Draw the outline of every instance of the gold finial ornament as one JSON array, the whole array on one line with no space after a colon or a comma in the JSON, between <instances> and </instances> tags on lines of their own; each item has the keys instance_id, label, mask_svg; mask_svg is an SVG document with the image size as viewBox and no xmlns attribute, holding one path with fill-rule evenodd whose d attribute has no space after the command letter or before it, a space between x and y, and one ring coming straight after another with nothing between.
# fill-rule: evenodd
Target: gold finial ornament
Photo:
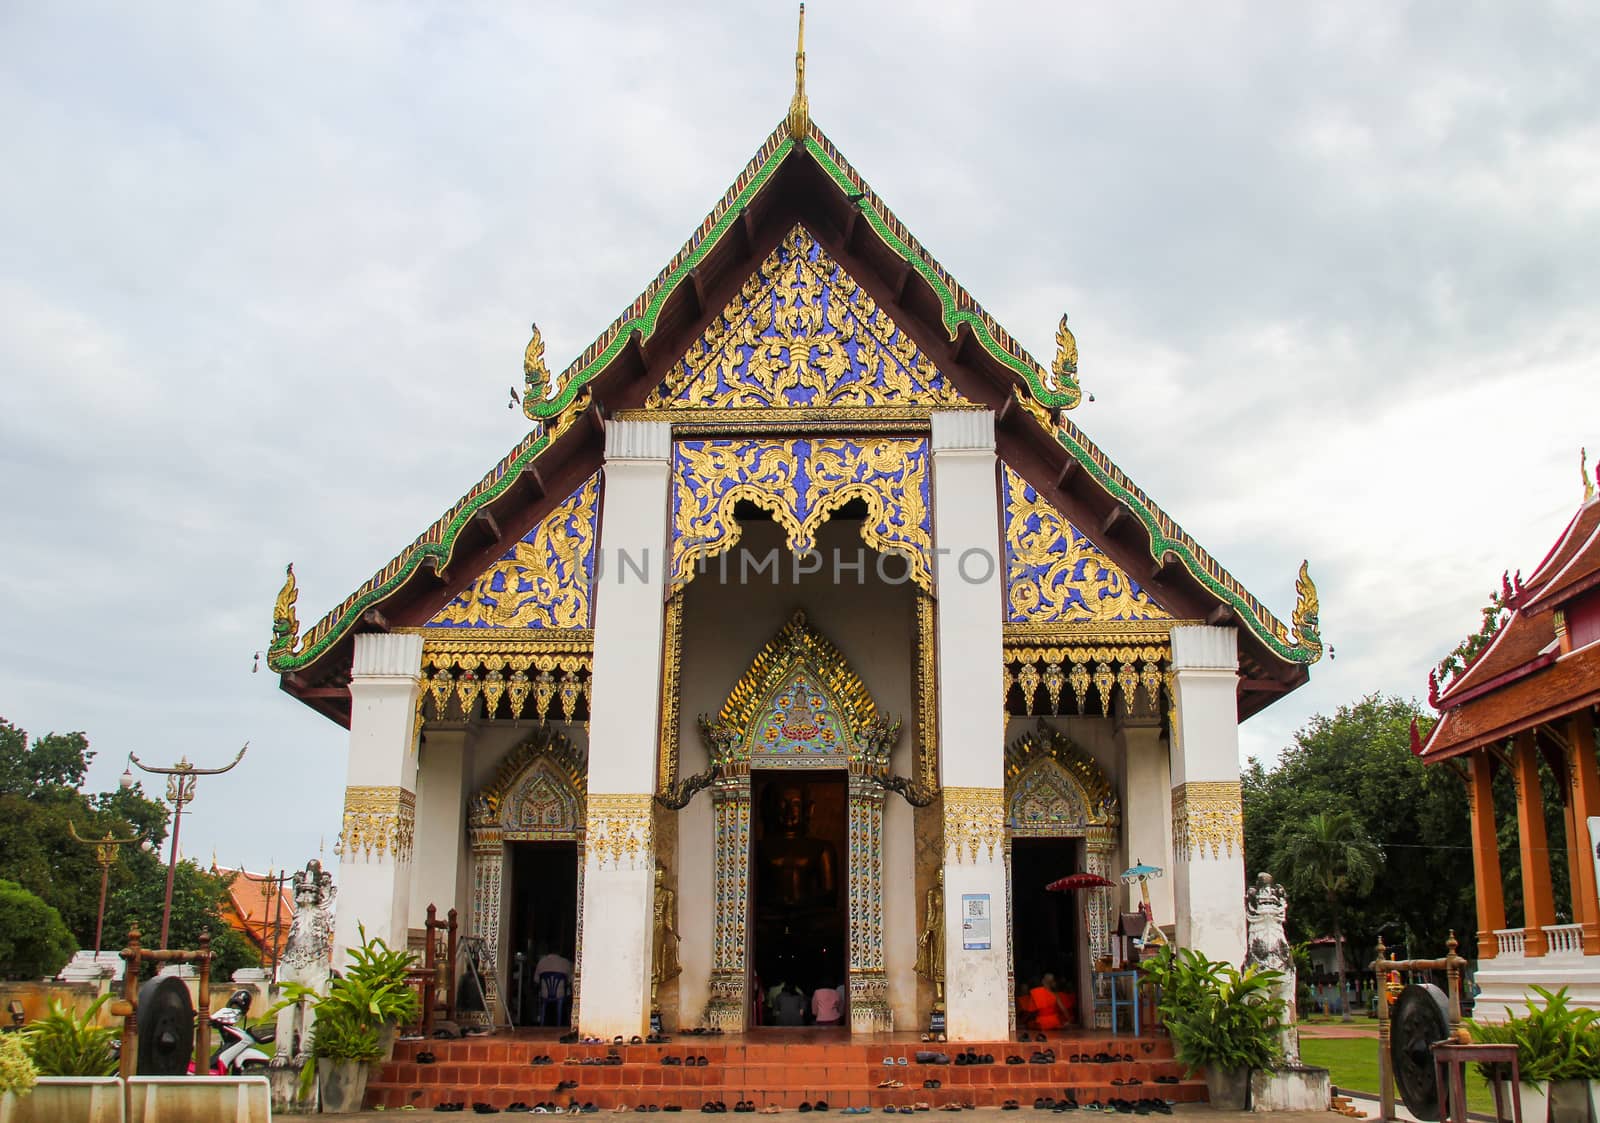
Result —
<instances>
[{"instance_id":1,"label":"gold finial ornament","mask_svg":"<svg viewBox=\"0 0 1600 1123\"><path fill-rule=\"evenodd\" d=\"M531 325L531 338L525 350L524 364L525 382L524 403L525 409L546 398L551 382L551 377L544 359L545 345L536 323Z\"/></svg>"},{"instance_id":2,"label":"gold finial ornament","mask_svg":"<svg viewBox=\"0 0 1600 1123\"><path fill-rule=\"evenodd\" d=\"M809 130L809 104L805 91L805 62L804 39L805 6L802 2L799 7L799 25L795 63L795 90L788 114L787 121L791 138L798 142L802 141Z\"/></svg>"},{"instance_id":3,"label":"gold finial ornament","mask_svg":"<svg viewBox=\"0 0 1600 1123\"><path fill-rule=\"evenodd\" d=\"M1314 648L1320 653L1322 646L1320 635L1319 601L1316 587L1309 574L1308 561L1303 561L1296 582L1297 603L1292 618L1297 643L1308 648Z\"/></svg>"},{"instance_id":4,"label":"gold finial ornament","mask_svg":"<svg viewBox=\"0 0 1600 1123\"><path fill-rule=\"evenodd\" d=\"M1063 314L1056 335L1058 349L1052 368L1058 382L1068 382L1075 381L1074 377L1077 373L1078 349L1075 337L1068 325L1068 316Z\"/></svg>"},{"instance_id":5,"label":"gold finial ornament","mask_svg":"<svg viewBox=\"0 0 1600 1123\"><path fill-rule=\"evenodd\" d=\"M286 577L284 583L277 596L273 614L273 647L293 647L298 637L298 623L295 611L295 605L299 596L292 562L286 566Z\"/></svg>"},{"instance_id":6,"label":"gold finial ornament","mask_svg":"<svg viewBox=\"0 0 1600 1123\"><path fill-rule=\"evenodd\" d=\"M1580 452L1580 474L1582 478L1584 487L1584 503L1590 502L1595 496L1595 481L1591 477L1587 467L1587 454L1586 447L1581 447Z\"/></svg>"}]
</instances>

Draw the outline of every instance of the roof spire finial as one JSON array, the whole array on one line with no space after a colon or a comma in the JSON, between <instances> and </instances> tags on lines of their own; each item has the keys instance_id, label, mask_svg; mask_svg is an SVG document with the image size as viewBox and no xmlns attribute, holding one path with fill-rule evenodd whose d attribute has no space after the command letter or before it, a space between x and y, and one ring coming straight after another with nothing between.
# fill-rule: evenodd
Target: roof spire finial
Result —
<instances>
[{"instance_id":1,"label":"roof spire finial","mask_svg":"<svg viewBox=\"0 0 1600 1123\"><path fill-rule=\"evenodd\" d=\"M1590 502L1595 496L1595 480L1591 478L1587 465L1587 454L1586 447L1580 447L1580 474L1582 478L1584 487L1584 503Z\"/></svg>"},{"instance_id":2,"label":"roof spire finial","mask_svg":"<svg viewBox=\"0 0 1600 1123\"><path fill-rule=\"evenodd\" d=\"M802 141L809 130L809 104L805 91L805 69L804 28L805 6L802 2L799 7L799 24L795 62L795 90L788 114L788 125L791 138L798 142Z\"/></svg>"}]
</instances>

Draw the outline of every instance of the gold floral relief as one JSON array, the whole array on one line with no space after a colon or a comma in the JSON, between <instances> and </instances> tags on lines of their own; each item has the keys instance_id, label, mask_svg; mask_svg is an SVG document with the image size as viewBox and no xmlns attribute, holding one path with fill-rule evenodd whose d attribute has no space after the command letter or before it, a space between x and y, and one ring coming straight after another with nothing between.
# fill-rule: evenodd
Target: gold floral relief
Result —
<instances>
[{"instance_id":1,"label":"gold floral relief","mask_svg":"<svg viewBox=\"0 0 1600 1123\"><path fill-rule=\"evenodd\" d=\"M653 798L650 793L592 794L587 799L586 848L599 868L622 868L625 864L631 868L653 860Z\"/></svg>"},{"instance_id":2,"label":"gold floral relief","mask_svg":"<svg viewBox=\"0 0 1600 1123\"><path fill-rule=\"evenodd\" d=\"M351 786L346 788L341 834L336 850L344 860L359 856L366 860L390 858L397 863L410 861L415 833L415 793L397 786Z\"/></svg>"},{"instance_id":3,"label":"gold floral relief","mask_svg":"<svg viewBox=\"0 0 1600 1123\"><path fill-rule=\"evenodd\" d=\"M587 628L591 620L591 589L597 539L601 476L597 471L500 559L429 621L430 627L493 628Z\"/></svg>"},{"instance_id":4,"label":"gold floral relief","mask_svg":"<svg viewBox=\"0 0 1600 1123\"><path fill-rule=\"evenodd\" d=\"M647 409L715 409L860 407L890 404L956 405L962 401L939 370L864 289L857 284L802 226L795 226L645 402Z\"/></svg>"},{"instance_id":5,"label":"gold floral relief","mask_svg":"<svg viewBox=\"0 0 1600 1123\"><path fill-rule=\"evenodd\" d=\"M943 819L945 847L959 863L977 863L981 850L989 862L993 862L1005 839L1005 794L1002 788L947 787L943 789Z\"/></svg>"},{"instance_id":6,"label":"gold floral relief","mask_svg":"<svg viewBox=\"0 0 1600 1123\"><path fill-rule=\"evenodd\" d=\"M676 589L690 582L701 562L733 549L742 532L734 513L739 502L747 500L769 511L786 533L788 547L799 555L815 550L817 529L842 505L859 498L869 511L860 528L863 541L879 553L903 558L910 580L926 592L932 592L931 474L928 441L918 438L868 437L855 439L731 440L681 440L674 444L673 535L670 580ZM898 577L900 569L884 570Z\"/></svg>"},{"instance_id":7,"label":"gold floral relief","mask_svg":"<svg viewBox=\"0 0 1600 1123\"><path fill-rule=\"evenodd\" d=\"M1172 618L1148 594L1008 465L1002 465L1006 520L1007 622L1014 623L1096 622Z\"/></svg>"},{"instance_id":8,"label":"gold floral relief","mask_svg":"<svg viewBox=\"0 0 1600 1123\"><path fill-rule=\"evenodd\" d=\"M1239 781L1193 781L1176 786L1172 792L1172 820L1174 853L1183 860L1203 859L1208 855L1213 859L1243 854L1243 826L1241 785Z\"/></svg>"}]
</instances>

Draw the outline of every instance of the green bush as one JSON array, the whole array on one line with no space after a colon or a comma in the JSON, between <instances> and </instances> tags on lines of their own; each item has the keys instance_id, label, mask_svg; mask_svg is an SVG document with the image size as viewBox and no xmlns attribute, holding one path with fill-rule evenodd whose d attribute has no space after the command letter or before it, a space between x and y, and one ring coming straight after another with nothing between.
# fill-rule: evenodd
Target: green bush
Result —
<instances>
[{"instance_id":1,"label":"green bush","mask_svg":"<svg viewBox=\"0 0 1600 1123\"><path fill-rule=\"evenodd\" d=\"M1267 1067L1282 1056L1277 1031L1286 1006L1276 992L1282 973L1253 967L1241 972L1228 964L1211 960L1191 948L1175 952L1166 946L1146 967L1147 974L1161 990L1159 1013L1174 1043L1176 1056L1192 1072L1208 1066L1223 1070Z\"/></svg>"},{"instance_id":2,"label":"green bush","mask_svg":"<svg viewBox=\"0 0 1600 1123\"><path fill-rule=\"evenodd\" d=\"M107 1076L116 1074L118 1062L112 1046L118 1035L114 1028L100 1026L95 1022L98 1012L111 996L106 994L97 999L81 1017L57 1001L52 1001L47 1015L29 1025L23 1034L27 1049L39 1073L46 1076Z\"/></svg>"},{"instance_id":3,"label":"green bush","mask_svg":"<svg viewBox=\"0 0 1600 1123\"><path fill-rule=\"evenodd\" d=\"M77 951L77 943L56 909L15 882L0 880L0 915L6 918L0 926L0 977L35 979L55 975Z\"/></svg>"},{"instance_id":4,"label":"green bush","mask_svg":"<svg viewBox=\"0 0 1600 1123\"><path fill-rule=\"evenodd\" d=\"M36 1083L37 1073L22 1040L15 1033L0 1034L0 1095L11 1093L19 1096L28 1094Z\"/></svg>"},{"instance_id":5,"label":"green bush","mask_svg":"<svg viewBox=\"0 0 1600 1123\"><path fill-rule=\"evenodd\" d=\"M1524 1084L1567 1079L1600 1079L1600 1013L1591 1010L1570 1008L1565 986L1553 993L1535 985L1531 990L1544 1001L1543 1009L1529 1000L1529 1012L1500 1023L1468 1022L1473 1042L1488 1044L1512 1044L1516 1046L1521 1080ZM1480 1063L1477 1068L1485 1078L1494 1081L1509 1078L1509 1065Z\"/></svg>"}]
</instances>

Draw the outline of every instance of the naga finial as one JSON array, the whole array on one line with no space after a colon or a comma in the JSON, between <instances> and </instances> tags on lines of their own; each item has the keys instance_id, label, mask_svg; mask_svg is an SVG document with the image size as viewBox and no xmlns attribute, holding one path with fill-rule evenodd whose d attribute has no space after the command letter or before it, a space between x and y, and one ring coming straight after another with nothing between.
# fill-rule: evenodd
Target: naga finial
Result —
<instances>
[{"instance_id":1,"label":"naga finial","mask_svg":"<svg viewBox=\"0 0 1600 1123\"><path fill-rule=\"evenodd\" d=\"M277 596L273 613L273 638L271 646L275 648L294 647L298 637L298 623L295 611L295 605L299 596L292 562L286 566L286 577L284 583Z\"/></svg>"},{"instance_id":2,"label":"naga finial","mask_svg":"<svg viewBox=\"0 0 1600 1123\"><path fill-rule=\"evenodd\" d=\"M1076 406L1081 398L1081 390L1077 380L1078 360L1078 346L1074 335L1068 325L1068 316L1064 313L1061 318L1056 335L1057 351L1051 369L1056 389L1071 394L1071 400L1065 408L1070 409Z\"/></svg>"},{"instance_id":3,"label":"naga finial","mask_svg":"<svg viewBox=\"0 0 1600 1123\"><path fill-rule=\"evenodd\" d=\"M1319 600L1315 585L1309 574L1308 561L1303 561L1296 580L1297 603L1292 618L1296 642L1301 646L1315 649L1320 654L1322 644L1319 628Z\"/></svg>"},{"instance_id":4,"label":"naga finial","mask_svg":"<svg viewBox=\"0 0 1600 1123\"><path fill-rule=\"evenodd\" d=\"M1580 475L1582 479L1584 488L1584 503L1590 502L1595 496L1595 480L1591 477L1587 467L1587 454L1586 447L1581 447L1580 452Z\"/></svg>"},{"instance_id":5,"label":"naga finial","mask_svg":"<svg viewBox=\"0 0 1600 1123\"><path fill-rule=\"evenodd\" d=\"M551 377L544 358L545 345L536 323L531 324L531 338L525 350L524 364L525 382L523 405L525 413L532 418L535 405L546 398L551 384Z\"/></svg>"},{"instance_id":6,"label":"naga finial","mask_svg":"<svg viewBox=\"0 0 1600 1123\"><path fill-rule=\"evenodd\" d=\"M789 110L787 120L790 136L797 142L802 142L809 130L809 103L805 91L805 69L804 28L805 6L802 2L799 7L799 22L795 63L795 90Z\"/></svg>"}]
</instances>

